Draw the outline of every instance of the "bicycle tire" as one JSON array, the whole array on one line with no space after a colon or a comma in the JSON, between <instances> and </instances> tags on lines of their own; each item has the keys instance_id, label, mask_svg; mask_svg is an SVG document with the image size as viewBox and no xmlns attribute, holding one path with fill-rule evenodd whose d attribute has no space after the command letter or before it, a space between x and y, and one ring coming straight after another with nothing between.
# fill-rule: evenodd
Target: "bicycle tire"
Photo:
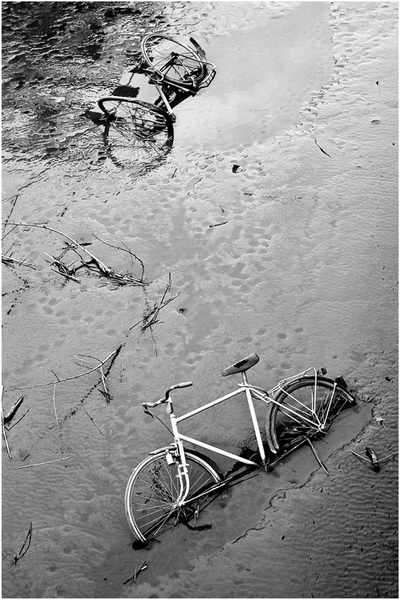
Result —
<instances>
[{"instance_id":1,"label":"bicycle tire","mask_svg":"<svg viewBox=\"0 0 400 600\"><path fill-rule=\"evenodd\" d=\"M269 446L279 455L286 453L310 439L315 439L322 435L318 427L317 418L326 419L324 434L328 431L337 415L345 408L356 403L353 397L341 386L329 379L321 377L304 377L286 386L276 397L277 404L270 402L266 417L266 433ZM291 408L301 412L304 418L289 413ZM316 417L312 415L312 409L315 405Z\"/></svg>"},{"instance_id":2,"label":"bicycle tire","mask_svg":"<svg viewBox=\"0 0 400 600\"><path fill-rule=\"evenodd\" d=\"M174 136L173 123L167 112L156 106L146 102L128 98L114 96L99 99L98 104L106 117L104 133L104 142L107 152L114 162L121 166L126 167L132 164L149 163L156 161L170 151L173 145Z\"/></svg>"},{"instance_id":3,"label":"bicycle tire","mask_svg":"<svg viewBox=\"0 0 400 600\"><path fill-rule=\"evenodd\" d=\"M143 58L148 67L155 71L162 79L165 82L171 84L182 84L187 85L193 82L195 88L199 85L207 73L207 65L200 55L188 45L184 44L165 34L159 33L153 33L144 37L141 44ZM172 60L175 56L177 60Z\"/></svg>"},{"instance_id":4,"label":"bicycle tire","mask_svg":"<svg viewBox=\"0 0 400 600\"><path fill-rule=\"evenodd\" d=\"M139 541L145 542L158 537L182 521L187 522L193 518L196 511L200 512L209 501L209 496L205 495L202 499L190 500L213 485L222 481L223 476L219 469L212 460L199 453L192 451L185 451L190 481L190 490L184 506L175 508L174 503L178 496L177 464L168 465L165 451L161 451L144 459L134 470L128 481L125 494L125 511L127 520L132 532Z\"/></svg>"}]
</instances>

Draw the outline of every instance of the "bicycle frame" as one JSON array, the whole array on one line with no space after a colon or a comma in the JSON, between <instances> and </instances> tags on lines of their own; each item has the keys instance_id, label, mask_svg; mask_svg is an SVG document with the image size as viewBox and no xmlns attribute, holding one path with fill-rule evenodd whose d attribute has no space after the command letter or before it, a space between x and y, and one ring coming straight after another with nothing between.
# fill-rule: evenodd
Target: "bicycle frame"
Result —
<instances>
[{"instance_id":1,"label":"bicycle frame","mask_svg":"<svg viewBox=\"0 0 400 600\"><path fill-rule=\"evenodd\" d=\"M180 486L180 492L177 504L183 505L189 492L190 484L183 442L186 442L251 467L259 467L261 464L186 435L179 432L178 424L213 407L244 393L246 397L261 460L263 467L267 467L265 450L254 406L253 399L257 399L266 404L270 403L279 404L274 398L276 392L284 391L288 384L300 379L312 370L317 383L317 372L316 368L311 368L296 375L281 381L273 388L267 392L262 388L249 384L245 370L242 374L242 382L238 384L239 388L200 407L178 417L175 415L171 399L168 399L168 411L174 440L173 444L178 451L180 459L178 471ZM322 420L315 414L315 396L313 399L311 411L305 407L317 422L318 430L323 433L336 387L335 385L325 413ZM306 421L315 427L316 421L309 419L304 411L286 407L291 416L298 417L300 421ZM270 448L273 454L277 454L276 448ZM222 485L216 484L216 489Z\"/></svg>"}]
</instances>

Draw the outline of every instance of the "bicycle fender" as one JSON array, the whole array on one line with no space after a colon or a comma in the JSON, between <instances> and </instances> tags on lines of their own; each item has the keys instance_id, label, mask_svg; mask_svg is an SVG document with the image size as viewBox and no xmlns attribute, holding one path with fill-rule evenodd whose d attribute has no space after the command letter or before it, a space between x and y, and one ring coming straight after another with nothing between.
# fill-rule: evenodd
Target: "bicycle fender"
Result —
<instances>
[{"instance_id":1,"label":"bicycle fender","mask_svg":"<svg viewBox=\"0 0 400 600\"><path fill-rule=\"evenodd\" d=\"M159 453L165 452L169 450L175 450L175 446L171 444L171 445L163 447L160 448L153 451L149 452L149 455L155 455Z\"/></svg>"}]
</instances>

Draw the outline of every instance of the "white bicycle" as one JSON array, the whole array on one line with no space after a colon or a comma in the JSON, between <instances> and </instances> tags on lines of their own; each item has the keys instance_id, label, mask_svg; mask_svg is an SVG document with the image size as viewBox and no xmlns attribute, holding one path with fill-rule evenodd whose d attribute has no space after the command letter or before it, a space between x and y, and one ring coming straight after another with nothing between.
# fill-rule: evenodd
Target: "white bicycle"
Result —
<instances>
[{"instance_id":1,"label":"white bicycle","mask_svg":"<svg viewBox=\"0 0 400 600\"><path fill-rule=\"evenodd\" d=\"M166 403L174 441L168 446L155 450L134 469L128 481L125 496L125 509L128 522L133 533L138 540L146 542L180 523L195 522L200 513L219 493L233 482L254 469L272 469L275 463L291 452L308 443L319 461L318 455L311 441L325 436L336 416L345 408L356 404L342 377L332 380L325 377L326 370L318 371L312 368L279 382L277 386L268 391L248 383L246 371L259 362L259 357L254 353L224 369L222 376L241 374L241 382L235 390L179 417L175 415L170 395L172 391L190 386L191 382L179 383L168 388L163 398L155 402L146 402L142 404L147 414L153 414L148 410ZM180 433L178 427L179 423L230 399L243 394L247 401L258 449L252 457L246 458ZM185 449L184 442L241 463L243 468L224 476L217 464L208 456L196 450ZM254 406L254 401L263 402L266 408L265 431L266 445L263 441Z\"/></svg>"}]
</instances>

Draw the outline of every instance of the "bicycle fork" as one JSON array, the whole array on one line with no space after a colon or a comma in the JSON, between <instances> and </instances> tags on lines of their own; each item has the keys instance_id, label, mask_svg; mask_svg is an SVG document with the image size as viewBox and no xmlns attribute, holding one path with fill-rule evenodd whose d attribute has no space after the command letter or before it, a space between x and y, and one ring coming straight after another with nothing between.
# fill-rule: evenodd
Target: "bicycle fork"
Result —
<instances>
[{"instance_id":1,"label":"bicycle fork","mask_svg":"<svg viewBox=\"0 0 400 600\"><path fill-rule=\"evenodd\" d=\"M176 422L176 417L173 411L172 401L169 401L169 416L175 444L178 451L179 457L175 460L179 461L177 465L177 477L179 480L179 494L175 503L176 507L182 507L189 493L190 484L187 463L182 441L180 440ZM167 462L168 460L168 454L167 456Z\"/></svg>"}]
</instances>

